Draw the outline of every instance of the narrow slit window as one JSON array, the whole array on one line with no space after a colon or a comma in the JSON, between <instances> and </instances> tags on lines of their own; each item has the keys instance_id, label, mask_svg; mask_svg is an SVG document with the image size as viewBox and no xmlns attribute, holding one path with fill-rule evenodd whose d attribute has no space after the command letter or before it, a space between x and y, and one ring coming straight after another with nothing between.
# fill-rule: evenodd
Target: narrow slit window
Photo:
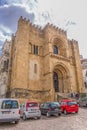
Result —
<instances>
[{"instance_id":1,"label":"narrow slit window","mask_svg":"<svg viewBox=\"0 0 87 130\"><path fill-rule=\"evenodd\" d=\"M34 54L38 55L38 46L35 46L34 44Z\"/></svg>"},{"instance_id":2,"label":"narrow slit window","mask_svg":"<svg viewBox=\"0 0 87 130\"><path fill-rule=\"evenodd\" d=\"M34 73L37 73L37 64L34 64Z\"/></svg>"}]
</instances>

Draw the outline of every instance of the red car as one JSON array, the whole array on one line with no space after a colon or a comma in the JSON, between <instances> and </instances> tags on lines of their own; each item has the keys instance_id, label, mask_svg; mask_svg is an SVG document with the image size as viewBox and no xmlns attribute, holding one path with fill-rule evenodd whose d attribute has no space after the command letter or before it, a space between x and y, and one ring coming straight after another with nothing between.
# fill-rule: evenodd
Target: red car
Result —
<instances>
[{"instance_id":1,"label":"red car","mask_svg":"<svg viewBox=\"0 0 87 130\"><path fill-rule=\"evenodd\" d=\"M76 101L67 99L66 100L62 100L61 99L60 104L62 111L64 114L73 113L73 112L78 113L79 107Z\"/></svg>"}]
</instances>

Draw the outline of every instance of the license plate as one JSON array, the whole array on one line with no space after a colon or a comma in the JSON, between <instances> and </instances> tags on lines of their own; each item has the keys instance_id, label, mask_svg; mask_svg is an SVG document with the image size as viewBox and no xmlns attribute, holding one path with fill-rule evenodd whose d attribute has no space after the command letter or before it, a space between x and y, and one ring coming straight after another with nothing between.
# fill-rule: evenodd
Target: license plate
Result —
<instances>
[{"instance_id":1,"label":"license plate","mask_svg":"<svg viewBox=\"0 0 87 130\"><path fill-rule=\"evenodd\" d=\"M9 114L11 112L7 111L2 111L2 114Z\"/></svg>"},{"instance_id":2,"label":"license plate","mask_svg":"<svg viewBox=\"0 0 87 130\"><path fill-rule=\"evenodd\" d=\"M70 106L73 107L75 107L75 105Z\"/></svg>"},{"instance_id":3,"label":"license plate","mask_svg":"<svg viewBox=\"0 0 87 130\"><path fill-rule=\"evenodd\" d=\"M31 109L31 111L36 111L36 109Z\"/></svg>"},{"instance_id":4,"label":"license plate","mask_svg":"<svg viewBox=\"0 0 87 130\"><path fill-rule=\"evenodd\" d=\"M58 110L58 108L54 109L57 110Z\"/></svg>"}]
</instances>

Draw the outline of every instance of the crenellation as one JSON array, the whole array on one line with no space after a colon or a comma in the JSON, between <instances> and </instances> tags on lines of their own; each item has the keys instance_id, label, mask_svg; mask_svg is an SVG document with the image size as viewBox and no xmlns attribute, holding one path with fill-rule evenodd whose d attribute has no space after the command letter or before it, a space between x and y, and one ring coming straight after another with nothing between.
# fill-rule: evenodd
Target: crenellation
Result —
<instances>
[{"instance_id":1,"label":"crenellation","mask_svg":"<svg viewBox=\"0 0 87 130\"><path fill-rule=\"evenodd\" d=\"M53 29L58 32L58 33L63 35L63 36L67 37L67 32L64 30L60 28L55 26L55 25L49 23L48 22L44 28L44 31L48 26L48 28Z\"/></svg>"},{"instance_id":2,"label":"crenellation","mask_svg":"<svg viewBox=\"0 0 87 130\"><path fill-rule=\"evenodd\" d=\"M33 26L31 22L30 23L31 28Z\"/></svg>"},{"instance_id":3,"label":"crenellation","mask_svg":"<svg viewBox=\"0 0 87 130\"><path fill-rule=\"evenodd\" d=\"M72 43L70 39L68 39L68 43L71 44Z\"/></svg>"},{"instance_id":4,"label":"crenellation","mask_svg":"<svg viewBox=\"0 0 87 130\"><path fill-rule=\"evenodd\" d=\"M57 30L60 28L56 27L56 31Z\"/></svg>"},{"instance_id":5,"label":"crenellation","mask_svg":"<svg viewBox=\"0 0 87 130\"><path fill-rule=\"evenodd\" d=\"M78 46L78 41L77 41L73 39L70 41L74 44L77 44Z\"/></svg>"},{"instance_id":6,"label":"crenellation","mask_svg":"<svg viewBox=\"0 0 87 130\"><path fill-rule=\"evenodd\" d=\"M28 18L28 20L25 18L24 18L21 16L18 21L18 25L25 24L27 25L30 24L30 20Z\"/></svg>"},{"instance_id":7,"label":"crenellation","mask_svg":"<svg viewBox=\"0 0 87 130\"><path fill-rule=\"evenodd\" d=\"M44 33L44 31L47 27L53 29L58 32L58 33L63 35L66 36L67 36L67 32L66 31L61 29L62 28L59 28L52 24L48 23L46 25L44 28L45 29L43 29L37 25L31 23L29 19L28 21L25 17L24 19L22 16L19 18L19 22L23 23L24 24L29 24L32 28L33 29L39 31L43 31Z\"/></svg>"},{"instance_id":8,"label":"crenellation","mask_svg":"<svg viewBox=\"0 0 87 130\"><path fill-rule=\"evenodd\" d=\"M61 28L58 29L60 30L58 30L61 35Z\"/></svg>"}]
</instances>

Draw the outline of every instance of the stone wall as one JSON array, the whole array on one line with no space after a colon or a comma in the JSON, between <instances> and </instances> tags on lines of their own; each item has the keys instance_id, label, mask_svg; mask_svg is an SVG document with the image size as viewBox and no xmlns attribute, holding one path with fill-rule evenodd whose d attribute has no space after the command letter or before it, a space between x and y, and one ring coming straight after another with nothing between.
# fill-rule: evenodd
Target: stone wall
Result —
<instances>
[{"instance_id":1,"label":"stone wall","mask_svg":"<svg viewBox=\"0 0 87 130\"><path fill-rule=\"evenodd\" d=\"M21 17L20 18L18 22L18 26L17 31L12 41L10 52L10 62L9 71L8 78L9 90L11 93L11 97L17 97L22 101L26 99L32 99L40 101L38 102L45 101L54 101L56 93L54 89L53 80L53 72L55 72L60 75L59 80L59 86L63 88L65 93L72 91L75 92L83 92L82 85L83 85L82 74L82 70L80 60L78 44L77 42L73 40L71 41L67 39L67 35L65 31L56 27L52 25L48 24L42 29L37 27L36 26L31 24L30 21L26 20ZM53 54L53 48L55 44L58 48L58 54ZM37 45L38 47L38 54L34 54L34 50Z\"/></svg>"}]
</instances>

